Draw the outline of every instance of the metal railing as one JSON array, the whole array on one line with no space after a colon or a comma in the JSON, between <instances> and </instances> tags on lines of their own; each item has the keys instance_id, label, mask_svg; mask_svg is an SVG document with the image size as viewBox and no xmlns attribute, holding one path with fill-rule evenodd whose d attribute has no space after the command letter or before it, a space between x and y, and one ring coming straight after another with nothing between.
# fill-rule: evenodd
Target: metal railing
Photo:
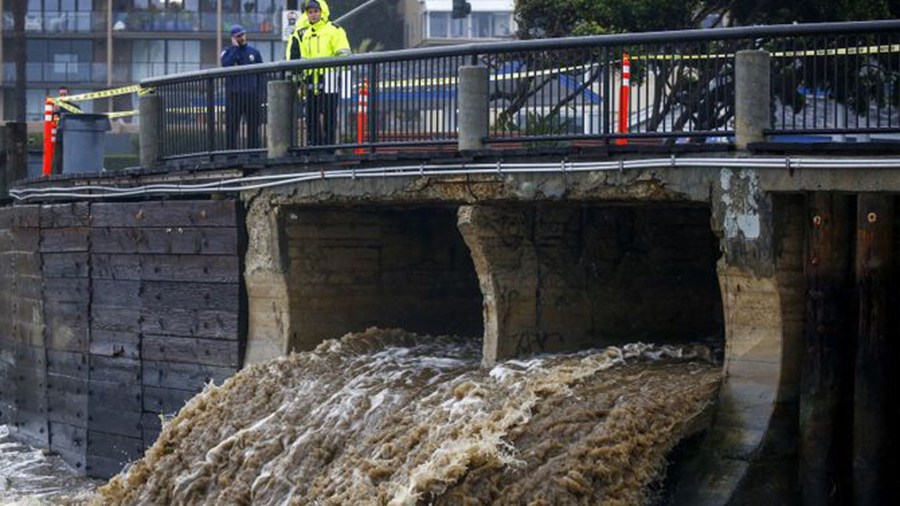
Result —
<instances>
[{"instance_id":1,"label":"metal railing","mask_svg":"<svg viewBox=\"0 0 900 506\"><path fill-rule=\"evenodd\" d=\"M344 58L284 62L205 71L143 80L142 87L155 89L163 105L161 152L162 159L240 151L261 151L266 145L266 82L293 79L298 89L295 110L282 111L295 117L291 148L296 152L336 151L347 155L415 149L455 149L458 119L458 72L461 65L481 65L489 68L489 129L485 142L493 148L514 145L539 146L560 141L613 144L626 137L630 143L732 142L734 133L735 52L745 49L764 49L771 55L772 134L811 133L838 134L853 132L899 134L900 21L863 22L736 28L504 42L364 54ZM630 61L630 83L625 85L622 68L627 56ZM254 93L233 94L235 82L241 90L253 87Z\"/></svg>"}]
</instances>

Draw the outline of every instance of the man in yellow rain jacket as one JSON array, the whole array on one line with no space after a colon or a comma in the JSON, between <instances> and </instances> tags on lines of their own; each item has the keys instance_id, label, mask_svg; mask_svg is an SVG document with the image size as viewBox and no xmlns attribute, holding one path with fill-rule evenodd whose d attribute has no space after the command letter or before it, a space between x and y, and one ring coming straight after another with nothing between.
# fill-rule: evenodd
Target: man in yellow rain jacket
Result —
<instances>
[{"instance_id":1,"label":"man in yellow rain jacket","mask_svg":"<svg viewBox=\"0 0 900 506\"><path fill-rule=\"evenodd\" d=\"M325 58L350 55L351 51L345 30L336 24L329 21L330 9L326 0L305 0L303 8L303 13L294 30L286 46L286 59L306 59ZM340 94L339 69L333 68L311 69L305 72L303 80L306 90L305 115L308 145L332 145L336 144L337 110Z\"/></svg>"}]
</instances>

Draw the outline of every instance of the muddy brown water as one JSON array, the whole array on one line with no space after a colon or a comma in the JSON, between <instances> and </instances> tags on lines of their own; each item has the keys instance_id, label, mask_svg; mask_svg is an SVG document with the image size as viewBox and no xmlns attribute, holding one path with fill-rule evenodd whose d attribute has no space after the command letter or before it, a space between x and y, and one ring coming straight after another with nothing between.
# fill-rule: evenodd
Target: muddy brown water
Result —
<instances>
[{"instance_id":1,"label":"muddy brown water","mask_svg":"<svg viewBox=\"0 0 900 506\"><path fill-rule=\"evenodd\" d=\"M694 356L707 354L699 347L672 348L638 345L504 362L490 369L479 367L480 341L417 336L401 330L372 330L323 343L317 350L249 366L220 386L209 386L166 424L158 441L141 459L98 491L94 504L191 505L251 504L256 505L488 505L643 504L651 501L654 487L665 474L667 453L693 429L714 401L722 368Z\"/></svg>"}]
</instances>

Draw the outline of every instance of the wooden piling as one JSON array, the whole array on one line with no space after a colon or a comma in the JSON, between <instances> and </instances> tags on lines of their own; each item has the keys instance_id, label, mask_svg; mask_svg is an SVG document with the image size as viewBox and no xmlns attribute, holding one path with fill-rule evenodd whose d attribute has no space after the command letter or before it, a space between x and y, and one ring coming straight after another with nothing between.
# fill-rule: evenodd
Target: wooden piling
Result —
<instances>
[{"instance_id":1,"label":"wooden piling","mask_svg":"<svg viewBox=\"0 0 900 506\"><path fill-rule=\"evenodd\" d=\"M892 398L889 374L890 356L888 341L891 332L890 325L892 308L889 299L894 288L893 249L894 203L892 195L867 193L858 195L857 208L856 253L855 265L856 283L859 302L858 337L855 361L854 388L853 487L855 505L884 505L889 492L888 457L888 442L895 427L890 428L889 411L896 400L896 393Z\"/></svg>"},{"instance_id":2,"label":"wooden piling","mask_svg":"<svg viewBox=\"0 0 900 506\"><path fill-rule=\"evenodd\" d=\"M807 284L807 299L804 332L805 355L801 376L800 415L800 470L801 504L809 505L841 504L846 496L846 476L849 472L850 423L849 398L852 394L848 366L853 362L847 346L852 342L854 313L851 292L852 215L853 201L849 196L820 192L807 196L807 248L805 272Z\"/></svg>"}]
</instances>

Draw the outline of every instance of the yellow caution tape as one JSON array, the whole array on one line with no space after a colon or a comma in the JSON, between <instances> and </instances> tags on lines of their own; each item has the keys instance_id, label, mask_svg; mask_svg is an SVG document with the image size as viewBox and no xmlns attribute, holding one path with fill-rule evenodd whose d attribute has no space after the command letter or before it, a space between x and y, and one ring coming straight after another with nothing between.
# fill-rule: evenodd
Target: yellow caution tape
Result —
<instances>
[{"instance_id":1,"label":"yellow caution tape","mask_svg":"<svg viewBox=\"0 0 900 506\"><path fill-rule=\"evenodd\" d=\"M140 114L138 110L134 110L130 111L124 111L120 112L104 113L111 119L132 116Z\"/></svg>"},{"instance_id":2,"label":"yellow caution tape","mask_svg":"<svg viewBox=\"0 0 900 506\"><path fill-rule=\"evenodd\" d=\"M72 104L69 104L57 98L58 99L53 99L55 104L61 108L74 113L84 113L81 109L76 106Z\"/></svg>"},{"instance_id":3,"label":"yellow caution tape","mask_svg":"<svg viewBox=\"0 0 900 506\"><path fill-rule=\"evenodd\" d=\"M140 85L131 85L131 86L85 93L63 97L58 97L54 100L58 102L71 102L92 100L100 98L107 98L124 94L139 92L141 89Z\"/></svg>"}]
</instances>

